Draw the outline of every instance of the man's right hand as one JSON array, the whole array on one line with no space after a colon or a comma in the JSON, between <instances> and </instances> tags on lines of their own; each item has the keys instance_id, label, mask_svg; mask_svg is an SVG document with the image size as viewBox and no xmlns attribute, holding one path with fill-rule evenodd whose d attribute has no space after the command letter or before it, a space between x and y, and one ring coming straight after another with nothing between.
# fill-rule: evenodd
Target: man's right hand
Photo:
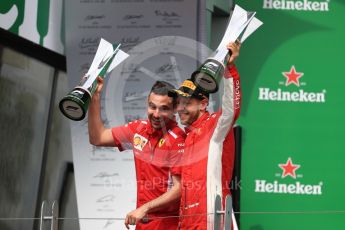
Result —
<instances>
[{"instance_id":1,"label":"man's right hand","mask_svg":"<svg viewBox=\"0 0 345 230\"><path fill-rule=\"evenodd\" d=\"M97 88L95 92L96 93L100 94L103 88L104 83L104 79L102 77L98 76L97 79Z\"/></svg>"},{"instance_id":2,"label":"man's right hand","mask_svg":"<svg viewBox=\"0 0 345 230\"><path fill-rule=\"evenodd\" d=\"M229 42L231 43L227 44L227 48L231 54L231 55L227 61L227 65L229 66L233 65L238 56L239 56L241 44L241 43L237 41L235 42Z\"/></svg>"}]
</instances>

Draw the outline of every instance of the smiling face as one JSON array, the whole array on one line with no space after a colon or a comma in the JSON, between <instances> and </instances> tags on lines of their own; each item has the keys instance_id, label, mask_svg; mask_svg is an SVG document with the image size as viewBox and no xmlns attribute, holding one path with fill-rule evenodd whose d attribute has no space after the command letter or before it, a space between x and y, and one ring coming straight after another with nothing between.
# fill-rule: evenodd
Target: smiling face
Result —
<instances>
[{"instance_id":1,"label":"smiling face","mask_svg":"<svg viewBox=\"0 0 345 230\"><path fill-rule=\"evenodd\" d=\"M148 118L150 121L153 128L157 130L161 129L170 122L169 121L173 119L174 115L173 99L167 95L160 95L153 92L149 95L148 100L148 105L147 110Z\"/></svg>"},{"instance_id":2,"label":"smiling face","mask_svg":"<svg viewBox=\"0 0 345 230\"><path fill-rule=\"evenodd\" d=\"M182 124L188 126L190 125L205 113L208 102L208 99L204 98L206 99L201 100L194 98L190 97L190 98L183 97L179 97L177 100L177 111L179 115L181 123Z\"/></svg>"}]
</instances>

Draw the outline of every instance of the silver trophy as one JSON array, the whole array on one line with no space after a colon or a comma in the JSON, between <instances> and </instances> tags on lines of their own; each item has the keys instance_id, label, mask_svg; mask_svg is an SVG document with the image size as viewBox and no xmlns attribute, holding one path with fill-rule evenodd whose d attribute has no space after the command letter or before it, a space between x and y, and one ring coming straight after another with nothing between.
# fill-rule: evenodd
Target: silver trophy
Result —
<instances>
[{"instance_id":1,"label":"silver trophy","mask_svg":"<svg viewBox=\"0 0 345 230\"><path fill-rule=\"evenodd\" d=\"M129 55L120 50L120 44L116 45L113 45L102 38L97 50L95 57L88 71L82 78L80 82L73 90L60 100L59 106L60 110L67 118L78 121L84 119L86 115L88 108L89 104L94 93L97 88L97 77L101 77L103 78L114 68L126 58Z\"/></svg>"},{"instance_id":2,"label":"silver trophy","mask_svg":"<svg viewBox=\"0 0 345 230\"><path fill-rule=\"evenodd\" d=\"M222 40L215 52L192 74L191 78L194 83L198 88L207 93L214 93L218 90L219 84L223 76L225 70L225 66L229 57L231 54L225 46L230 42L238 42L243 43L246 38L250 35L258 28L263 24L261 21L254 17L257 12L249 12L243 9L236 4L235 7Z\"/></svg>"}]
</instances>

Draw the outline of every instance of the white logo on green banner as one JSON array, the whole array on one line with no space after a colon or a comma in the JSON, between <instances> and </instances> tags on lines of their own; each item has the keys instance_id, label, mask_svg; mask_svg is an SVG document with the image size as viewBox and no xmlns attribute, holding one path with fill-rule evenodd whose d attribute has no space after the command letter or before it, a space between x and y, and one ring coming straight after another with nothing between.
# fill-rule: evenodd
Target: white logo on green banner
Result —
<instances>
[{"instance_id":1,"label":"white logo on green banner","mask_svg":"<svg viewBox=\"0 0 345 230\"><path fill-rule=\"evenodd\" d=\"M276 101L299 102L322 103L326 103L326 90L324 89L318 92L308 92L302 89L297 90L294 91L282 89L283 88L272 89L268 87L259 87L259 93L258 100L263 101ZM279 82L279 84L288 87L292 85L299 87L307 83L303 82L300 83L300 80L304 74L303 72L297 72L295 66L293 65L288 72L282 72L283 77L285 77L285 82Z\"/></svg>"},{"instance_id":2,"label":"white logo on green banner","mask_svg":"<svg viewBox=\"0 0 345 230\"><path fill-rule=\"evenodd\" d=\"M310 195L322 195L322 190L323 182L319 182L318 184L304 184L299 181L296 181L292 183L284 183L274 179L273 183L266 180L258 179L255 182L255 192L260 193L268 193L287 194ZM294 179L298 177L304 177L301 174L297 175L296 172L302 165L292 163L290 156L285 164L278 164L279 168L283 169L282 170L282 174L278 173L274 176L280 177L283 179L288 176Z\"/></svg>"},{"instance_id":3,"label":"white logo on green banner","mask_svg":"<svg viewBox=\"0 0 345 230\"><path fill-rule=\"evenodd\" d=\"M329 11L329 0L327 1L319 1L321 2L305 0L301 1L287 0L263 0L263 9L285 10L302 11Z\"/></svg>"}]
</instances>

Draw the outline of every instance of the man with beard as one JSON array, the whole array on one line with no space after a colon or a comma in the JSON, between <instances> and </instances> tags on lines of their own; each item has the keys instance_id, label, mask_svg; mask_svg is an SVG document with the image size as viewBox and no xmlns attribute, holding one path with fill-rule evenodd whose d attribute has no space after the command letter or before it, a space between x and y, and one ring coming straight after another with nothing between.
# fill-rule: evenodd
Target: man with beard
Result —
<instances>
[{"instance_id":1,"label":"man with beard","mask_svg":"<svg viewBox=\"0 0 345 230\"><path fill-rule=\"evenodd\" d=\"M133 149L136 170L137 188L137 208L126 215L125 224L129 230L129 225L136 225L136 229L165 230L173 230L177 229L178 223L178 218L181 186L180 183L180 177L181 169L176 165L183 151L185 133L177 125L174 114L176 107L176 100L168 96L168 91L174 88L168 82L158 81L154 84L149 94L147 102L147 120L135 120L123 126L108 128L104 127L103 122L101 121L100 106L101 91L103 86L103 80L98 77L98 87L93 97L89 108L88 123L89 135L90 143L96 146L111 146L116 147L121 151L128 149ZM163 218L161 217L176 216L169 218Z\"/></svg>"},{"instance_id":2,"label":"man with beard","mask_svg":"<svg viewBox=\"0 0 345 230\"><path fill-rule=\"evenodd\" d=\"M209 215L214 212L214 206L216 194L222 196L222 206L224 209L224 202L226 195L230 195L230 183L232 176L234 160L234 139L233 126L239 114L241 97L239 76L236 68L234 64L235 59L239 56L240 43L228 43L227 48L232 54L228 60L225 69L224 80L224 91L222 99L222 107L220 111L213 113L207 112L207 107L209 100L209 95L196 86L191 80L184 81L179 89L174 90L169 93L170 96L178 98L177 110L182 124L186 126L186 130L187 136L185 142L185 150L182 159L182 186L181 197L180 220L179 229L198 230L206 230L214 229L214 224L213 215Z\"/></svg>"}]
</instances>

